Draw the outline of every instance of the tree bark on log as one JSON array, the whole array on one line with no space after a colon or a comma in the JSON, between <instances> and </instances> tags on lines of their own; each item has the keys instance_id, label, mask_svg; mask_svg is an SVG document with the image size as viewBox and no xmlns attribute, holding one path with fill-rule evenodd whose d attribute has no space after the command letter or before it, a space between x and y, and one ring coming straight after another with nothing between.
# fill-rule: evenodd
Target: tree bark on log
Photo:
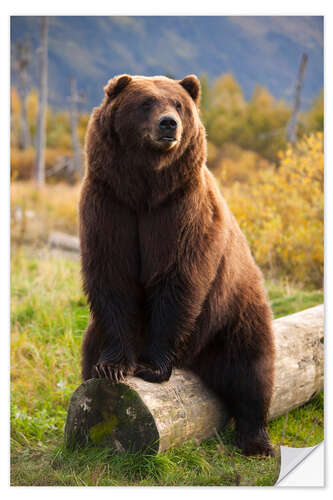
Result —
<instances>
[{"instance_id":1,"label":"tree bark on log","mask_svg":"<svg viewBox=\"0 0 333 500\"><path fill-rule=\"evenodd\" d=\"M175 369L169 381L161 384L152 384L135 377L128 377L124 383L114 384L105 379L91 379L83 383L74 393L70 401L65 431L65 441L68 447L92 444L120 451L129 450L135 451L149 449L157 453L192 439L200 441L213 435L216 428L221 430L229 418L225 407L197 376L188 371ZM307 402L323 389L324 348L323 343L324 306L320 305L274 321L274 328L276 351L274 392L269 414L269 420L275 418Z\"/></svg>"}]
</instances>

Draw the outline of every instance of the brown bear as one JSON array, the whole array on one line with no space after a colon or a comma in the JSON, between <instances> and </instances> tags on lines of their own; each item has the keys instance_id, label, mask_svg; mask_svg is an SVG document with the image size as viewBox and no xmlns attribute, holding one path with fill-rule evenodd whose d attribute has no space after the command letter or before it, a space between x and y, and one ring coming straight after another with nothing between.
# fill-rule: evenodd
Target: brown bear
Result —
<instances>
[{"instance_id":1,"label":"brown bear","mask_svg":"<svg viewBox=\"0 0 333 500\"><path fill-rule=\"evenodd\" d=\"M88 127L85 145L87 168L80 199L80 231L83 283L90 307L91 320L83 342L83 378L104 377L116 382L133 373L150 382L161 382L169 379L173 367L182 367L193 371L224 400L235 420L237 441L244 454L274 454L265 426L272 393L274 348L272 333L272 316L261 274L252 257L245 238L224 200L212 175L206 166L206 143L205 130L199 118L200 83L196 76L191 75L179 81L160 76L152 77L122 75L111 79L105 87L105 97L101 105L93 110Z\"/></svg>"}]
</instances>

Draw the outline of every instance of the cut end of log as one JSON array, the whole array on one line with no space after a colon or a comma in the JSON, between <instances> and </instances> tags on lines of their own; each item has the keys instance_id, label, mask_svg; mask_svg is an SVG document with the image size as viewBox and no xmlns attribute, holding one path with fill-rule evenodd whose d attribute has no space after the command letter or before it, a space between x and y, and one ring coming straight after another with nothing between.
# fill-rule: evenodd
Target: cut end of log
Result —
<instances>
[{"instance_id":1,"label":"cut end of log","mask_svg":"<svg viewBox=\"0 0 333 500\"><path fill-rule=\"evenodd\" d=\"M65 442L68 447L83 446L93 444L119 451L129 450L134 451L142 450L143 446L157 452L159 445L157 428L151 413L143 402L138 393L126 384L113 384L105 379L90 379L82 384L74 393L70 401L65 431Z\"/></svg>"}]
</instances>

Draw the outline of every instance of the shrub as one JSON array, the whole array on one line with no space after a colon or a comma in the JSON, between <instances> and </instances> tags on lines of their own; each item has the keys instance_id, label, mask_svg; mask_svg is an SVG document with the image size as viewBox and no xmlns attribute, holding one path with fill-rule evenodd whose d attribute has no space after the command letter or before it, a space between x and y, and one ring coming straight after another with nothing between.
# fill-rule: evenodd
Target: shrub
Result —
<instances>
[{"instance_id":1,"label":"shrub","mask_svg":"<svg viewBox=\"0 0 333 500\"><path fill-rule=\"evenodd\" d=\"M16 148L11 148L11 157L10 161L11 165L11 178L17 180L30 180L34 177L34 173L36 153L32 147L25 150L21 150ZM72 157L73 154L71 150L65 150L46 148L45 153L45 167L46 173L56 164L58 159L63 156Z\"/></svg>"},{"instance_id":2,"label":"shrub","mask_svg":"<svg viewBox=\"0 0 333 500\"><path fill-rule=\"evenodd\" d=\"M80 187L78 184L74 186L70 186L64 183L59 183L55 185L45 185L42 189L37 189L36 185L32 182L12 182L11 189L11 233L12 241L19 243L26 242L33 243L34 245L46 242L51 231L61 231L71 234L77 234L77 221L78 203Z\"/></svg>"},{"instance_id":3,"label":"shrub","mask_svg":"<svg viewBox=\"0 0 333 500\"><path fill-rule=\"evenodd\" d=\"M256 179L258 179L259 173L264 169L266 169L272 166L267 160L254 151L245 150L234 144L230 143L226 143L219 151L214 158L213 169L215 176L221 180L223 186L229 186L236 182L245 183L253 182Z\"/></svg>"},{"instance_id":4,"label":"shrub","mask_svg":"<svg viewBox=\"0 0 333 500\"><path fill-rule=\"evenodd\" d=\"M229 204L248 240L256 260L260 266L273 276L285 276L312 286L321 287L323 275L323 181L324 171L323 134L319 132L302 139L294 146L289 145L286 151L280 154L280 169L272 167L258 171L257 176L249 177L247 185L237 182L223 190Z\"/></svg>"}]
</instances>

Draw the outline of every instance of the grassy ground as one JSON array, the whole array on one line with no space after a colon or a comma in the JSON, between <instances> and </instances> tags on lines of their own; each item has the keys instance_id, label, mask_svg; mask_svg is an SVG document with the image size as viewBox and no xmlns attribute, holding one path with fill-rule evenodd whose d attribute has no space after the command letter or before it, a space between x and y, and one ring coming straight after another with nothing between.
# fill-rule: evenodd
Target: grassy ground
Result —
<instances>
[{"instance_id":1,"label":"grassy ground","mask_svg":"<svg viewBox=\"0 0 333 500\"><path fill-rule=\"evenodd\" d=\"M80 287L79 262L50 254L42 251L38 256L30 256L24 250L16 251L12 259L12 276L11 395L11 485L224 485L274 485L279 473L279 457L264 459L241 456L233 445L233 429L230 425L219 437L200 443L192 442L157 456L146 454L131 454L111 455L93 448L82 451L68 452L63 446L63 432L69 398L80 382L80 349L82 334L86 326L88 317L86 302ZM270 435L277 451L283 435L283 444L298 447L314 445L323 439L323 396L319 395L304 407L289 413L287 421L284 416L268 424ZM322 291L302 291L278 284L267 283L275 317L279 317L313 306L323 301Z\"/></svg>"}]
</instances>

